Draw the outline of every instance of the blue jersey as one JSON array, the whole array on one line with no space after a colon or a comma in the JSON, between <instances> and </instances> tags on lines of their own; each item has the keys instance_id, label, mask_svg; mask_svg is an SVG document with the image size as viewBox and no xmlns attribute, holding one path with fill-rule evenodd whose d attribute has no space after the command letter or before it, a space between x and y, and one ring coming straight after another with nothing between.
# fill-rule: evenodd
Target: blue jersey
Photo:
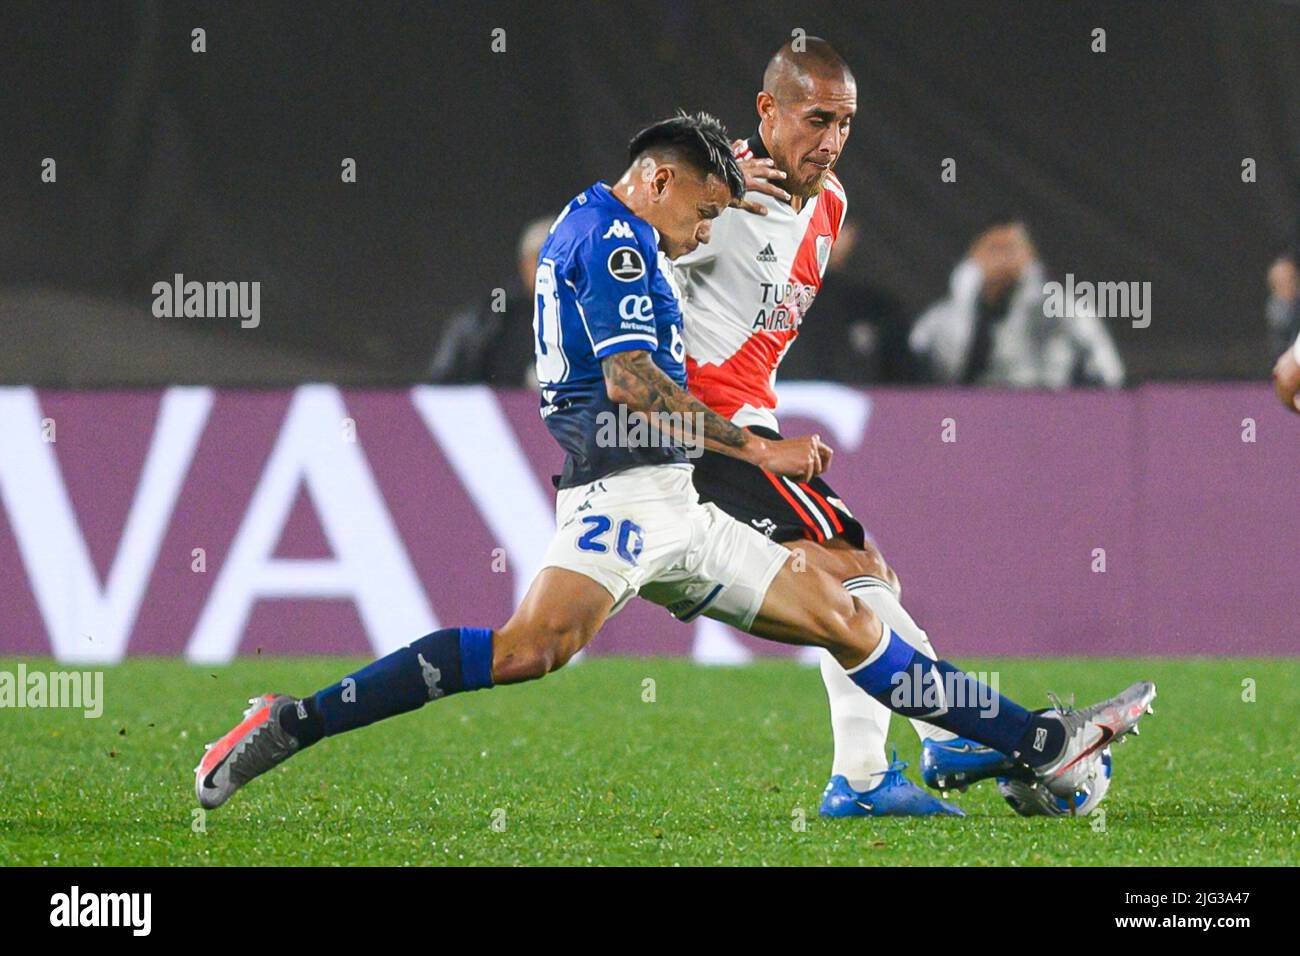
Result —
<instances>
[{"instance_id":1,"label":"blue jersey","mask_svg":"<svg viewBox=\"0 0 1300 956\"><path fill-rule=\"evenodd\" d=\"M626 440L638 431L623 427L629 418L608 398L600 360L627 349L649 351L656 366L683 389L686 379L682 317L668 259L659 254L656 231L613 196L609 186L600 181L573 199L558 217L540 251L535 288L534 336L537 376L541 390L541 413L549 430L567 454L558 488L578 486L632 466L685 462L685 451L661 434L646 440Z\"/></svg>"}]
</instances>

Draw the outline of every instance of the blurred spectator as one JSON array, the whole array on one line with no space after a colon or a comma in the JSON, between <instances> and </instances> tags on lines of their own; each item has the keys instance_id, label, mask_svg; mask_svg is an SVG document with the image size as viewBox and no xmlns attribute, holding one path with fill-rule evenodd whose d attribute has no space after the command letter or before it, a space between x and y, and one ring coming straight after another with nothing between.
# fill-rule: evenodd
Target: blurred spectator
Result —
<instances>
[{"instance_id":1,"label":"blurred spectator","mask_svg":"<svg viewBox=\"0 0 1300 956\"><path fill-rule=\"evenodd\" d=\"M1296 232L1289 251L1280 256L1271 266L1268 275L1270 297L1267 307L1267 314L1271 345L1274 354L1281 352L1274 365L1273 376L1275 391L1285 407L1292 412L1300 413L1300 220L1297 220Z\"/></svg>"},{"instance_id":2,"label":"blurred spectator","mask_svg":"<svg viewBox=\"0 0 1300 956\"><path fill-rule=\"evenodd\" d=\"M1051 317L1045 312L1044 271L1024 223L1013 217L1001 217L977 236L967 257L951 274L949 297L933 305L918 320L909 338L913 351L927 363L932 379L950 384L1061 388L1081 384L1122 385L1124 374L1123 364L1104 325L1092 312L1076 307L1072 317Z\"/></svg>"},{"instance_id":3,"label":"blurred spectator","mask_svg":"<svg viewBox=\"0 0 1300 956\"><path fill-rule=\"evenodd\" d=\"M531 221L523 231L517 245L517 275L482 301L453 315L440 338L430 366L430 379L437 384L482 384L535 387L533 319L534 309L533 290L539 252L548 234L553 216Z\"/></svg>"},{"instance_id":4,"label":"blurred spectator","mask_svg":"<svg viewBox=\"0 0 1300 956\"><path fill-rule=\"evenodd\" d=\"M882 383L916 381L917 365L907 343L909 318L900 303L887 292L862 280L848 262L859 237L855 222L846 219L829 255L826 278L811 308L808 323L801 324L798 339L783 358L779 373L782 380L818 379L852 383Z\"/></svg>"},{"instance_id":5,"label":"blurred spectator","mask_svg":"<svg viewBox=\"0 0 1300 956\"><path fill-rule=\"evenodd\" d=\"M1300 335L1300 296L1296 252L1280 256L1271 266L1267 275L1270 296L1266 309L1270 341L1270 352L1276 354L1290 347Z\"/></svg>"}]
</instances>

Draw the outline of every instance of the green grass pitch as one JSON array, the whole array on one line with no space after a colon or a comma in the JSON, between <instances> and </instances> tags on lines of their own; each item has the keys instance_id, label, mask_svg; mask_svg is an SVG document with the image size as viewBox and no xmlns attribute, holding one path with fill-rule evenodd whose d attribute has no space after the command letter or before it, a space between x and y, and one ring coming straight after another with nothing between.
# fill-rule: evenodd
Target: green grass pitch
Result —
<instances>
[{"instance_id":1,"label":"green grass pitch","mask_svg":"<svg viewBox=\"0 0 1300 956\"><path fill-rule=\"evenodd\" d=\"M0 709L0 863L11 865L434 864L789 865L811 864L1040 865L1255 865L1300 863L1299 740L1294 723L1300 660L968 660L965 667L1000 673L1001 689L1029 704L1044 706L1046 691L1074 692L1082 705L1144 677L1158 681L1156 715L1143 720L1141 736L1115 747L1115 780L1105 805L1104 831L1092 819L1020 819L987 781L956 797L968 818L820 820L815 812L829 769L830 738L824 694L816 669L781 660L733 668L707 668L681 660L597 658L580 662L536 684L460 696L358 732L323 742L249 786L197 824L192 772L205 744L233 726L247 698L268 689L301 694L333 681L357 661L245 659L229 667L204 668L162 659L137 659L104 672L105 712L98 720L67 710ZM909 725L895 717L891 738L915 775L918 744ZM1254 680L1255 701L1242 700L1245 679ZM56 668L50 661L26 661L29 670ZM18 661L0 661L0 670L14 671Z\"/></svg>"}]
</instances>

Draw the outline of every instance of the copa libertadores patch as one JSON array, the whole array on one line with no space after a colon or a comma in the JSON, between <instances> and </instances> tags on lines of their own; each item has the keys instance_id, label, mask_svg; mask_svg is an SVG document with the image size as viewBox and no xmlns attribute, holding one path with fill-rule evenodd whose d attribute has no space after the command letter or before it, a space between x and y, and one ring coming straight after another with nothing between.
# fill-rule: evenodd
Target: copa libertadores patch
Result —
<instances>
[{"instance_id":1,"label":"copa libertadores patch","mask_svg":"<svg viewBox=\"0 0 1300 956\"><path fill-rule=\"evenodd\" d=\"M646 270L644 261L640 253L635 247L621 246L612 251L608 260L608 268L611 275L619 281L630 282L639 279L645 275Z\"/></svg>"}]
</instances>

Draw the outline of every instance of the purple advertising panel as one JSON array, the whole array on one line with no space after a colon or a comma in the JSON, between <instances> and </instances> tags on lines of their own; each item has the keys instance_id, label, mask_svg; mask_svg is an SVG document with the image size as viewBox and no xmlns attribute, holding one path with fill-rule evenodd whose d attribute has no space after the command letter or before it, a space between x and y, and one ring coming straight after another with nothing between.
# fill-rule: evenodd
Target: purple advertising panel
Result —
<instances>
[{"instance_id":1,"label":"purple advertising panel","mask_svg":"<svg viewBox=\"0 0 1300 956\"><path fill-rule=\"evenodd\" d=\"M525 591L553 531L551 476L561 458L538 416L535 395L473 387L370 391L311 385L292 390L248 392L194 388L119 393L0 389L0 655L52 655L67 661L115 661L128 654L182 655L193 661L220 662L239 654L379 654L441 625L497 625ZM1300 524L1300 419L1278 409L1267 385L1148 386L1125 392L1022 393L956 390L861 390L815 383L790 383L781 387L782 425L789 435L817 430L837 451L827 479L868 529L902 579L905 603L945 655L1287 655L1300 653L1294 546ZM658 607L634 600L595 640L588 653L692 655L700 661L739 662L758 654L793 653L703 619L683 626Z\"/></svg>"}]
</instances>

